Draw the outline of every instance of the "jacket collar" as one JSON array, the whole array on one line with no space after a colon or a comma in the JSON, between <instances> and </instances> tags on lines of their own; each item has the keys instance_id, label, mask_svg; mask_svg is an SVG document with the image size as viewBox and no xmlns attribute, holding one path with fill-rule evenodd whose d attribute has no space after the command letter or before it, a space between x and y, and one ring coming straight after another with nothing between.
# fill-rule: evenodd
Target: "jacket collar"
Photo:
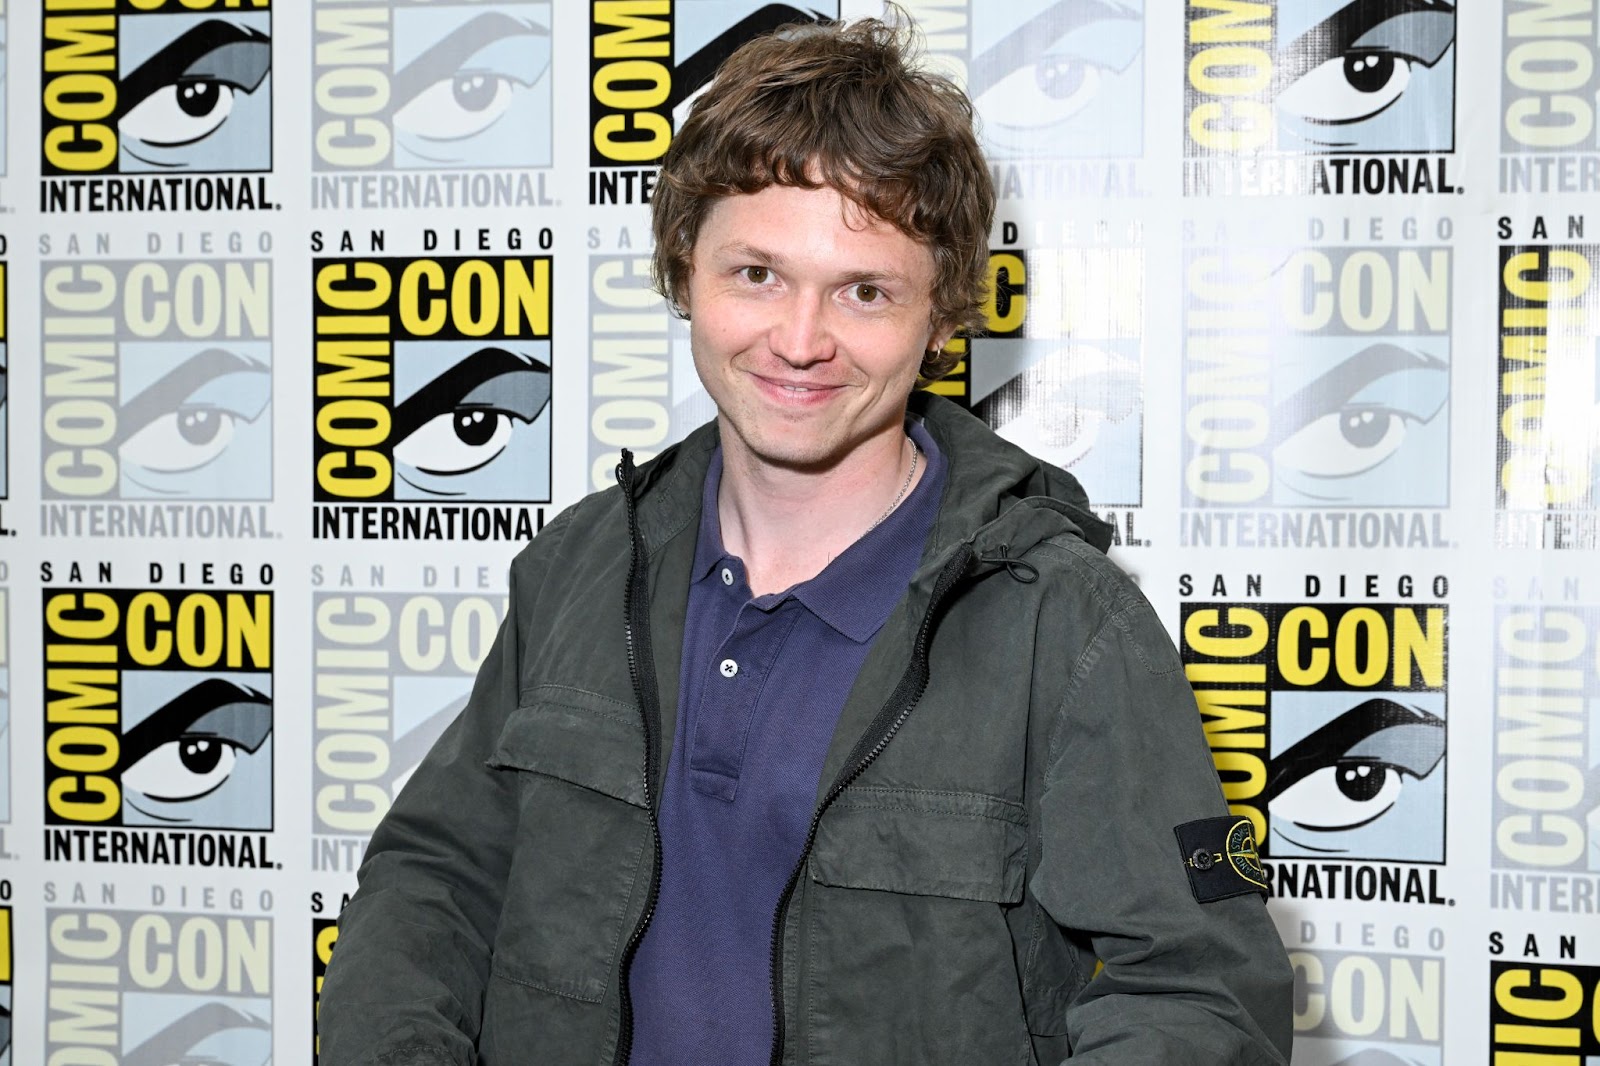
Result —
<instances>
[{"instance_id":1,"label":"jacket collar","mask_svg":"<svg viewBox=\"0 0 1600 1066\"><path fill-rule=\"evenodd\" d=\"M1111 541L1111 528L1091 512L1086 494L1073 475L1044 462L999 437L979 419L944 398L919 390L911 395L908 414L921 420L942 451L947 464L944 492L916 579L930 578L960 543L971 542L979 556L996 554L1003 545L1014 558L1042 540L1065 532L1105 552ZM639 524L646 550L652 554L699 518L704 477L719 437L715 420L696 428L682 441L642 466L636 475Z\"/></svg>"}]
</instances>

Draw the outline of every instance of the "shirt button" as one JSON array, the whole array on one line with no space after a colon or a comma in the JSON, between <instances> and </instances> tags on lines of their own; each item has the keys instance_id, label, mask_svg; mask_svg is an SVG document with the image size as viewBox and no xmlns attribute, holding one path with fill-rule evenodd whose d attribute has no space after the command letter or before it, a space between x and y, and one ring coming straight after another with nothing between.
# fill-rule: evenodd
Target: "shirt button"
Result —
<instances>
[{"instance_id":1,"label":"shirt button","mask_svg":"<svg viewBox=\"0 0 1600 1066\"><path fill-rule=\"evenodd\" d=\"M731 586L734 580L734 576L731 569L724 567L721 572L721 578L724 585Z\"/></svg>"},{"instance_id":2,"label":"shirt button","mask_svg":"<svg viewBox=\"0 0 1600 1066\"><path fill-rule=\"evenodd\" d=\"M720 673L726 678L733 678L737 673L739 668L736 662L731 658L722 660L720 667Z\"/></svg>"}]
</instances>

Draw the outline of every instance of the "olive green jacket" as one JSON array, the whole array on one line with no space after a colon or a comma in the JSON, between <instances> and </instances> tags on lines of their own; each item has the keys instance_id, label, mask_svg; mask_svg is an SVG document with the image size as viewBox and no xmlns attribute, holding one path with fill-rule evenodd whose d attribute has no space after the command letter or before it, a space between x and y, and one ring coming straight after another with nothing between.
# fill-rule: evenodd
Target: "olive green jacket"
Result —
<instances>
[{"instance_id":1,"label":"olive green jacket","mask_svg":"<svg viewBox=\"0 0 1600 1066\"><path fill-rule=\"evenodd\" d=\"M1140 592L1104 555L1105 533L1073 478L1012 447L951 403L919 393L911 402L948 460L947 486L917 574L875 641L843 710L822 773L811 837L777 914L773 953L776 1062L929 1066L948 1063L1267 1064L1289 1059L1292 976L1260 896L1195 901L1174 826L1227 812L1173 643ZM653 908L660 860L654 813L674 725L684 621L704 473L717 436L710 426L557 517L512 564L510 613L465 710L419 767L372 839L320 999L321 1064L601 1064L625 1061L632 1032L624 973Z\"/></svg>"}]
</instances>

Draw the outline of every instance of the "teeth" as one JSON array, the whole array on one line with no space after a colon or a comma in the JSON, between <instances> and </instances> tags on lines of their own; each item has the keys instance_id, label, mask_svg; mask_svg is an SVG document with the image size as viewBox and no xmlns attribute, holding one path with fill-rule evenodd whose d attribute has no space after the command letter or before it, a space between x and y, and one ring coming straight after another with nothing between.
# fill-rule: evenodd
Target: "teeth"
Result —
<instances>
[{"instance_id":1,"label":"teeth","mask_svg":"<svg viewBox=\"0 0 1600 1066\"><path fill-rule=\"evenodd\" d=\"M786 391L797 392L808 392L813 390L805 387L795 386L782 386Z\"/></svg>"}]
</instances>

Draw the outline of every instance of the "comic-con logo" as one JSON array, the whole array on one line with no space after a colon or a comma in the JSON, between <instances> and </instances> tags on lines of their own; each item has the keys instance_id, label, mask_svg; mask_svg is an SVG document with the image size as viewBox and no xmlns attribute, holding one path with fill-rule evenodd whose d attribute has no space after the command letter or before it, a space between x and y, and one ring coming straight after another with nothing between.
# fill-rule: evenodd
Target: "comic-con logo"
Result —
<instances>
[{"instance_id":1,"label":"comic-con logo","mask_svg":"<svg viewBox=\"0 0 1600 1066\"><path fill-rule=\"evenodd\" d=\"M442 731L464 708L477 672L492 645L505 609L504 597L448 593L406 593L375 591L363 593L320 593L313 595L315 686L312 787L313 869L355 871L366 841L406 781Z\"/></svg>"},{"instance_id":2,"label":"comic-con logo","mask_svg":"<svg viewBox=\"0 0 1600 1066\"><path fill-rule=\"evenodd\" d=\"M1263 857L1443 862L1445 839L1445 605L1406 604L1218 604L1190 602L1182 610L1183 655L1230 810L1248 821Z\"/></svg>"},{"instance_id":3,"label":"comic-con logo","mask_svg":"<svg viewBox=\"0 0 1600 1066\"><path fill-rule=\"evenodd\" d=\"M461 503L549 500L551 469L551 257L538 257L321 259L314 261L314 484L318 503L389 501Z\"/></svg>"},{"instance_id":4,"label":"comic-con logo","mask_svg":"<svg viewBox=\"0 0 1600 1066\"><path fill-rule=\"evenodd\" d=\"M992 160L1137 157L1143 153L1144 0L1029 0L1001 5L941 0L908 0L902 5L925 33L928 65L962 83L976 107L986 156Z\"/></svg>"},{"instance_id":5,"label":"comic-con logo","mask_svg":"<svg viewBox=\"0 0 1600 1066\"><path fill-rule=\"evenodd\" d=\"M1294 1062L1308 1066L1443 1066L1443 1007L1446 961L1440 956L1384 951L1356 951L1303 947L1288 952L1295 983L1294 1010ZM1395 929L1395 939L1409 944L1410 934L1402 927Z\"/></svg>"},{"instance_id":6,"label":"comic-con logo","mask_svg":"<svg viewBox=\"0 0 1600 1066\"><path fill-rule=\"evenodd\" d=\"M162 589L47 589L43 593L45 821L48 826L113 826L269 830L273 822L273 597L270 591L197 591Z\"/></svg>"},{"instance_id":7,"label":"comic-con logo","mask_svg":"<svg viewBox=\"0 0 1600 1066\"><path fill-rule=\"evenodd\" d=\"M1570 9L1556 0L1526 0L1503 6L1501 89L1501 139L1500 192L1593 192L1600 188L1600 172L1592 161L1600 148L1596 135L1595 101L1600 94L1600 72L1595 65L1595 41L1586 20L1593 14L1589 7Z\"/></svg>"},{"instance_id":8,"label":"comic-con logo","mask_svg":"<svg viewBox=\"0 0 1600 1066\"><path fill-rule=\"evenodd\" d=\"M57 500L271 500L271 263L265 259L193 261L159 260L47 261L41 264L42 362L40 397L44 497Z\"/></svg>"},{"instance_id":9,"label":"comic-con logo","mask_svg":"<svg viewBox=\"0 0 1600 1066\"><path fill-rule=\"evenodd\" d=\"M968 356L949 378L930 384L929 390L966 404L1002 436L1049 462L1073 472L1098 506L1137 506L1142 502L1143 400L1142 341L1144 254L1141 247L1001 249L991 250L985 328L974 338L958 338L951 345Z\"/></svg>"},{"instance_id":10,"label":"comic-con logo","mask_svg":"<svg viewBox=\"0 0 1600 1066\"><path fill-rule=\"evenodd\" d=\"M1441 507L1448 503L1451 279L1452 256L1448 247L1307 247L1283 250L1196 247L1185 255L1186 297L1183 372L1183 501L1190 507Z\"/></svg>"},{"instance_id":11,"label":"comic-con logo","mask_svg":"<svg viewBox=\"0 0 1600 1066\"><path fill-rule=\"evenodd\" d=\"M273 979L272 918L263 916L228 916L160 911L49 909L45 913L47 950L45 1043L47 1061L142 1066L189 1063L265 1066L272 1061Z\"/></svg>"},{"instance_id":12,"label":"comic-con logo","mask_svg":"<svg viewBox=\"0 0 1600 1066\"><path fill-rule=\"evenodd\" d=\"M1544 512L1534 530L1520 529L1511 516L1501 516L1502 542L1550 547L1592 547L1595 539L1593 523L1573 525L1576 515L1561 515L1562 522L1554 521L1557 512L1592 512L1600 509L1600 436L1594 429L1596 411L1600 409L1600 378L1594 374L1599 328L1588 293L1594 288L1600 246L1504 246L1500 253L1500 318L1496 500L1502 512Z\"/></svg>"},{"instance_id":13,"label":"comic-con logo","mask_svg":"<svg viewBox=\"0 0 1600 1066\"><path fill-rule=\"evenodd\" d=\"M1188 0L1186 25L1185 130L1187 193L1411 193L1451 192L1444 160L1400 153L1447 153L1454 150L1456 6L1446 0L1308 0L1298 3L1223 3L1216 0Z\"/></svg>"},{"instance_id":14,"label":"comic-con logo","mask_svg":"<svg viewBox=\"0 0 1600 1066\"><path fill-rule=\"evenodd\" d=\"M48 175L263 171L271 168L271 0L250 0L247 5L220 0L45 0L42 41L42 92L43 172Z\"/></svg>"},{"instance_id":15,"label":"comic-con logo","mask_svg":"<svg viewBox=\"0 0 1600 1066\"><path fill-rule=\"evenodd\" d=\"M653 286L649 256L622 251L589 257L589 335L590 396L589 487L597 491L612 484L621 448L630 449L643 462L716 415L715 407L693 370L686 322L670 312L664 299Z\"/></svg>"},{"instance_id":16,"label":"comic-con logo","mask_svg":"<svg viewBox=\"0 0 1600 1066\"><path fill-rule=\"evenodd\" d=\"M648 202L658 164L695 95L711 80L718 66L743 43L789 24L838 18L838 0L773 4L762 0L590 0L590 166L590 188L590 204Z\"/></svg>"},{"instance_id":17,"label":"comic-con logo","mask_svg":"<svg viewBox=\"0 0 1600 1066\"><path fill-rule=\"evenodd\" d=\"M0 1066L11 1066L12 1021L14 1012L13 989L13 959L11 910L9 906L0 905Z\"/></svg>"},{"instance_id":18,"label":"comic-con logo","mask_svg":"<svg viewBox=\"0 0 1600 1066\"><path fill-rule=\"evenodd\" d=\"M1600 670L1596 656L1596 638L1600 633L1600 608L1574 604L1501 605L1495 611L1496 665L1493 801L1494 821L1494 868L1582 874L1600 872L1600 796L1597 792L1594 710L1600 700ZM1522 879L1498 877L1497 903L1520 908L1524 897L1508 890Z\"/></svg>"},{"instance_id":19,"label":"comic-con logo","mask_svg":"<svg viewBox=\"0 0 1600 1066\"><path fill-rule=\"evenodd\" d=\"M6 174L9 155L8 148L8 137L9 127L7 101L9 97L8 52L9 26L4 5L0 3L0 176ZM4 1062L0 1060L0 1066L5 1066Z\"/></svg>"},{"instance_id":20,"label":"comic-con logo","mask_svg":"<svg viewBox=\"0 0 1600 1066\"><path fill-rule=\"evenodd\" d=\"M315 5L313 59L313 168L322 172L386 170L455 170L544 167L551 163L551 3L436 3L419 5L383 1L358 5L319 0Z\"/></svg>"},{"instance_id":21,"label":"comic-con logo","mask_svg":"<svg viewBox=\"0 0 1600 1066\"><path fill-rule=\"evenodd\" d=\"M317 1066L320 1060L320 1037L319 1033L320 997L328 967L338 936L336 919L313 918L312 923L313 949L312 964L313 986L313 1004L312 1027L313 1039L312 1060L313 1066ZM0 1066L7 1065L1 1060Z\"/></svg>"},{"instance_id":22,"label":"comic-con logo","mask_svg":"<svg viewBox=\"0 0 1600 1066\"><path fill-rule=\"evenodd\" d=\"M7 336L9 271L6 263L0 260L0 499L6 499L9 494L9 416L10 408L8 387L9 377L9 366ZM3 143L4 130L0 127L0 143ZM0 63L3 63L3 52L0 52ZM0 238L0 248L4 243L3 238ZM0 28L4 20L0 19Z\"/></svg>"},{"instance_id":23,"label":"comic-con logo","mask_svg":"<svg viewBox=\"0 0 1600 1066\"><path fill-rule=\"evenodd\" d=\"M1491 1056L1495 1062L1549 1062L1588 1063L1600 1058L1600 966L1565 963L1550 964L1528 961L1490 961L1489 1031Z\"/></svg>"},{"instance_id":24,"label":"comic-con logo","mask_svg":"<svg viewBox=\"0 0 1600 1066\"><path fill-rule=\"evenodd\" d=\"M10 699L11 680L9 674L10 630L9 619L9 591L0 587L0 827L10 823L12 774L11 764ZM0 835L0 845L4 836Z\"/></svg>"}]
</instances>

